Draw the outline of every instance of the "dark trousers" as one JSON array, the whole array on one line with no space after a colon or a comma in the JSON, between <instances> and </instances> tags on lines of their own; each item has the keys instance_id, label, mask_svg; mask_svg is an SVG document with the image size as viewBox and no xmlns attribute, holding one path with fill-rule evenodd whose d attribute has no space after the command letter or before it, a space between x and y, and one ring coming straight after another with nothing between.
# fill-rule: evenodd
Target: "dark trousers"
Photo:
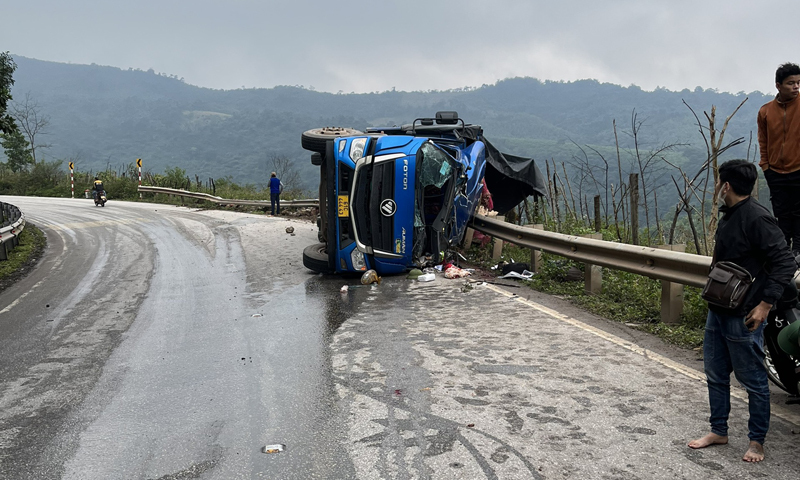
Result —
<instances>
[{"instance_id":1,"label":"dark trousers","mask_svg":"<svg viewBox=\"0 0 800 480\"><path fill-rule=\"evenodd\" d=\"M797 171L787 174L779 174L767 169L765 174L770 190L770 199L773 211L773 215L777 218L779 227L784 234L787 244L792 251L800 251L800 176Z\"/></svg>"},{"instance_id":2,"label":"dark trousers","mask_svg":"<svg viewBox=\"0 0 800 480\"><path fill-rule=\"evenodd\" d=\"M276 206L277 208L277 213L279 216L280 212L280 193L272 193L271 191L270 195L271 203L271 214L274 215L276 214Z\"/></svg>"}]
</instances>

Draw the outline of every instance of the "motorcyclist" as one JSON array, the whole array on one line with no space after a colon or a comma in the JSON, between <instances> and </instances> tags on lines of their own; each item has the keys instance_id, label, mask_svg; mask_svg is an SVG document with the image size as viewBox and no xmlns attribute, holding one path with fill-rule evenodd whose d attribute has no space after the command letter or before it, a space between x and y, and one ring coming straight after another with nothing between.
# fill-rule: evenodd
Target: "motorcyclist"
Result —
<instances>
[{"instance_id":1,"label":"motorcyclist","mask_svg":"<svg viewBox=\"0 0 800 480\"><path fill-rule=\"evenodd\" d=\"M102 180L101 181L97 175L94 179L93 190L93 198L95 198L96 199L98 194L101 195L105 195L105 192Z\"/></svg>"}]
</instances>

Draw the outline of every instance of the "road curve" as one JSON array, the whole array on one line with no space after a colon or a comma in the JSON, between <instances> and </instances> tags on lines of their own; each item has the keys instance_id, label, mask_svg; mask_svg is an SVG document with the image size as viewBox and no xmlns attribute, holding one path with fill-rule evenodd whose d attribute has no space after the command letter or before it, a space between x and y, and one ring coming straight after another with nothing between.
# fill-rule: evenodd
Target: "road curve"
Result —
<instances>
[{"instance_id":1,"label":"road curve","mask_svg":"<svg viewBox=\"0 0 800 480\"><path fill-rule=\"evenodd\" d=\"M301 248L315 241L314 229L309 222L214 211L204 212L171 206L111 201L102 209L85 200L2 197L23 210L29 222L45 230L49 244L44 260L30 275L0 294L0 373L3 381L0 403L0 478L171 478L213 470L214 478L250 478L254 471L300 478L320 464L342 464L326 456L346 457L334 441L324 448L316 447L318 437L338 430L327 412L315 420L305 412L326 410L331 375L324 370L327 340L331 333L320 297L307 298L306 291L320 279L301 267ZM260 449L279 438L305 453L269 459ZM347 464L328 472L348 476ZM289 224L295 227L294 237L284 231Z\"/></svg>"}]
</instances>

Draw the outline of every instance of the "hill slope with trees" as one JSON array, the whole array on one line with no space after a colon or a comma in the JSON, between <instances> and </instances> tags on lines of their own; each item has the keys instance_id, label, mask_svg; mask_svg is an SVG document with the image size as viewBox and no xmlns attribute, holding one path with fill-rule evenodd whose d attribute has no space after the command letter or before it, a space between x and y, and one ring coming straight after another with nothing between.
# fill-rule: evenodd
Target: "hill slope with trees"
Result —
<instances>
[{"instance_id":1,"label":"hill slope with trees","mask_svg":"<svg viewBox=\"0 0 800 480\"><path fill-rule=\"evenodd\" d=\"M730 115L745 98L750 96L731 122L726 138L745 137L745 143L725 153L728 158L753 158L757 108L773 97L757 92L732 94L699 88L677 92L660 89L649 93L635 86L626 87L589 80L570 82L541 81L534 78L514 78L475 88L420 92L389 91L362 94L324 93L297 86L222 91L193 86L172 75L106 66L53 63L16 56L15 82L12 93L17 102L28 96L49 119L44 135L39 136L46 160L74 161L80 171L121 170L141 157L147 169L157 172L176 166L201 179L227 177L240 183L263 184L267 179L275 158L287 158L298 170L301 188L312 191L318 176L299 140L302 131L323 126L365 127L407 123L417 117L432 116L437 110L456 110L467 122L483 125L486 137L510 153L571 165L572 170L582 157L593 163L601 161L595 151L616 162L615 121L623 164L632 162L634 129L641 149L657 149L667 144L666 156L677 165L701 164L708 155L695 118L684 101L705 121L703 113L716 105L718 118Z\"/></svg>"}]
</instances>

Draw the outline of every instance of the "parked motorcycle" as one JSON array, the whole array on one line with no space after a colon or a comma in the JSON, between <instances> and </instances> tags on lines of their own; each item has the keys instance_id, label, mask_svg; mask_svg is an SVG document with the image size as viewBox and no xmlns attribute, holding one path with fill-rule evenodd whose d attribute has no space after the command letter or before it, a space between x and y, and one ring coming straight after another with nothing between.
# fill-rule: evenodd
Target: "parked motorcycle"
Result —
<instances>
[{"instance_id":1,"label":"parked motorcycle","mask_svg":"<svg viewBox=\"0 0 800 480\"><path fill-rule=\"evenodd\" d=\"M94 196L94 200L95 206L99 206L104 207L107 200L106 194L105 191L101 191L103 192L99 192Z\"/></svg>"},{"instance_id":2,"label":"parked motorcycle","mask_svg":"<svg viewBox=\"0 0 800 480\"><path fill-rule=\"evenodd\" d=\"M768 376L775 385L787 392L790 396L787 404L800 404L800 359L793 357L782 350L778 343L778 336L782 329L795 322L800 321L800 312L797 308L797 290L793 288L788 288L784 298L779 301L776 309L771 312L767 319L767 324L764 329L765 360Z\"/></svg>"}]
</instances>

